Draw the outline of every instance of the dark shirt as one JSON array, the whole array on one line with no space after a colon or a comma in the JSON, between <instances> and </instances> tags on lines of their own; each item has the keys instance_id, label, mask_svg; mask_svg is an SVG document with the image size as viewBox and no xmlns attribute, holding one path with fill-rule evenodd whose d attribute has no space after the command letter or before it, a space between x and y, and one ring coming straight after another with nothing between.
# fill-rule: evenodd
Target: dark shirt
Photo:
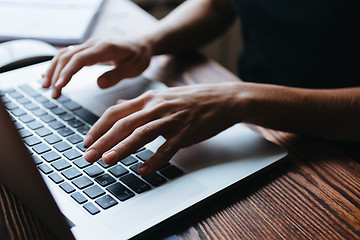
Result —
<instances>
[{"instance_id":1,"label":"dark shirt","mask_svg":"<svg viewBox=\"0 0 360 240\"><path fill-rule=\"evenodd\" d=\"M234 5L241 19L245 48L239 59L239 77L246 81L284 85L297 87L316 88L330 88L356 86L360 85L359 69L360 57L360 36L359 32L360 20L360 0L233 0Z\"/></svg>"}]
</instances>

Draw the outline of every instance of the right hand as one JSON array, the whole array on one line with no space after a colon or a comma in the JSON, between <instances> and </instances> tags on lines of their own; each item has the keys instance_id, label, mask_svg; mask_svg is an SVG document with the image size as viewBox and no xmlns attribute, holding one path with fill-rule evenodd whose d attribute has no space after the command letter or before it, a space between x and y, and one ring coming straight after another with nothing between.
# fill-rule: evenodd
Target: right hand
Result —
<instances>
[{"instance_id":1,"label":"right hand","mask_svg":"<svg viewBox=\"0 0 360 240\"><path fill-rule=\"evenodd\" d=\"M49 88L51 85L53 89L52 98L58 98L61 94L62 88L71 80L72 76L85 66L89 66L101 63L113 65L115 69L106 72L98 78L98 84L100 88L106 88L114 85L122 79L138 76L148 67L151 59L151 50L149 45L142 41L108 40L91 39L80 45L68 47L60 50L58 54L53 59L49 67L44 75L43 88Z\"/></svg>"}]
</instances>

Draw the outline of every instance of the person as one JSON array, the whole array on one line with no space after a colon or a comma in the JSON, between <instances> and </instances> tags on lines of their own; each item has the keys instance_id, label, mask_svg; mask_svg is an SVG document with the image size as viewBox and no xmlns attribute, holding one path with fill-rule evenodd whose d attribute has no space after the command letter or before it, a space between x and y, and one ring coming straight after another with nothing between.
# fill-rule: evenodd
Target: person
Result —
<instances>
[{"instance_id":1,"label":"person","mask_svg":"<svg viewBox=\"0 0 360 240\"><path fill-rule=\"evenodd\" d=\"M239 59L239 75L245 82L202 84L149 91L132 100L121 100L115 105L106 110L85 136L84 144L89 147L84 156L87 161L93 162L102 157L105 163L112 164L136 151L137 149L161 135L166 139L153 156L139 167L138 172L142 175L148 175L163 166L180 149L205 140L233 125L242 122L255 124L268 128L324 139L360 141L360 92L358 72L359 38L356 30L359 24L358 3L350 0L336 1L321 0L317 1L303 0L286 1L280 0L190 0L183 3L159 22L156 28L140 37L129 39L92 39L80 45L62 50L54 58L44 76L43 87L53 89L53 98L59 97L62 89L81 68L99 63L110 63L115 67L98 78L99 88L109 88L124 78L134 77L142 73L148 66L152 56L169 53L176 54L191 51L219 36L229 27L236 17L240 14L245 44L245 48Z\"/></svg>"}]
</instances>

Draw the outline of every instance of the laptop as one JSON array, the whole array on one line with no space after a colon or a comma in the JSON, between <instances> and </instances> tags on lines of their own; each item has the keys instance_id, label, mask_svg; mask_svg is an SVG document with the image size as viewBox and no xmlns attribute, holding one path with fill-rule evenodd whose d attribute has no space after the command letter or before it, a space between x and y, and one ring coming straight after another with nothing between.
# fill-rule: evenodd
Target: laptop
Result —
<instances>
[{"instance_id":1,"label":"laptop","mask_svg":"<svg viewBox=\"0 0 360 240\"><path fill-rule=\"evenodd\" d=\"M167 220L175 218L215 196L246 180L250 177L274 164L286 156L286 151L278 146L267 141L243 125L237 124L214 137L203 142L181 150L173 157L169 163L149 178L143 178L136 173L137 166L148 159L165 140L160 136L114 166L109 166L100 160L91 165L84 161L82 140L86 132L102 113L119 98L128 99L135 97L147 90L165 88L163 84L149 80L142 76L122 81L114 87L103 90L98 88L96 84L97 77L110 68L103 66L93 66L82 69L64 89L62 97L57 100L50 99L51 92L41 89L40 74L47 70L48 62L0 74L0 86L2 98L0 105L0 126L2 130L0 141L0 181L22 200L59 239L125 239L141 237Z\"/></svg>"},{"instance_id":2,"label":"laptop","mask_svg":"<svg viewBox=\"0 0 360 240\"><path fill-rule=\"evenodd\" d=\"M52 44L59 45L79 44L87 38L92 28L95 19L100 10L104 0L54 0L50 1L44 0L0 0L0 41L5 41L17 39L36 39L46 41Z\"/></svg>"}]
</instances>

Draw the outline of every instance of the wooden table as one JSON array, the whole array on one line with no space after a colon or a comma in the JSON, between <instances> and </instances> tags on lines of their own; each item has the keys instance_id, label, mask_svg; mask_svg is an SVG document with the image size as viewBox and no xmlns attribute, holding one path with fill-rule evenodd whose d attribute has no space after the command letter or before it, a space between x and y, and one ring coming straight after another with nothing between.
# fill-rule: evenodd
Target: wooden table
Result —
<instances>
[{"instance_id":1,"label":"wooden table","mask_svg":"<svg viewBox=\"0 0 360 240\"><path fill-rule=\"evenodd\" d=\"M152 237L159 238L176 235L181 239L360 239L360 164L329 142L304 138L291 134L250 126L269 140L286 148L290 154L281 163L262 174L242 184L191 212L177 219L162 226L153 233ZM171 86L187 84L196 84L204 82L239 81L236 77L216 63L199 55L195 54L184 56L162 56L155 58L151 66L145 75L150 78L165 82ZM51 234L25 206L10 192L4 186L0 185L0 239L53 239ZM104 15L107 10L114 11L112 4L118 4L122 1L108 1L104 8L104 13L100 16L99 24L103 22L110 16L116 16L116 14ZM96 28L94 32L96 36L107 28ZM354 156L360 160L360 154Z\"/></svg>"}]
</instances>

